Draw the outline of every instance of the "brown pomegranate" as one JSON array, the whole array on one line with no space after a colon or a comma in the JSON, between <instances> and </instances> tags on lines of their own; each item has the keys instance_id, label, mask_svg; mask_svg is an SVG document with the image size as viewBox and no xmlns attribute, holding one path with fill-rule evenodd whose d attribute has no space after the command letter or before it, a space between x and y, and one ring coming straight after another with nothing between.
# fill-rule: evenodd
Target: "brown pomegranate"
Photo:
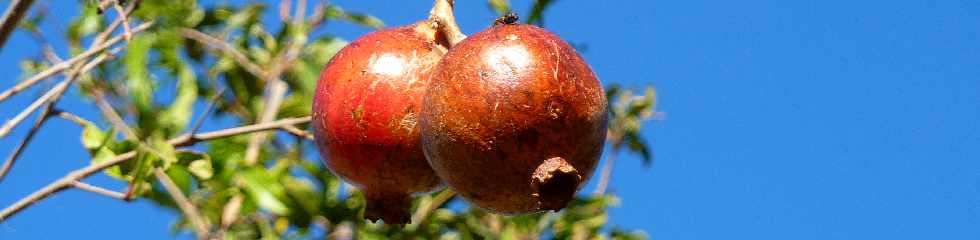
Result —
<instances>
[{"instance_id":1,"label":"brown pomegranate","mask_svg":"<svg viewBox=\"0 0 980 240\"><path fill-rule=\"evenodd\" d=\"M427 163L421 146L420 129L417 124L422 104L422 97L427 87L432 71L446 50L444 40L437 41L437 31L432 21L423 21L412 25L373 32L354 41L338 52L324 68L318 81L313 106L312 117L317 146L327 167L342 178L363 190L367 203L364 216L371 220L381 219L388 223L404 223L409 222L410 194L430 191L437 187L441 182Z\"/></svg>"},{"instance_id":2,"label":"brown pomegranate","mask_svg":"<svg viewBox=\"0 0 980 240\"><path fill-rule=\"evenodd\" d=\"M464 198L477 206L502 213L515 214L561 209L573 198L576 191L591 175L601 154L607 127L607 104L602 87L590 67L571 46L549 31L534 26L513 24L514 19L503 18L503 22L467 38L449 50L436 68L424 99L421 123L425 154L436 173Z\"/></svg>"}]
</instances>

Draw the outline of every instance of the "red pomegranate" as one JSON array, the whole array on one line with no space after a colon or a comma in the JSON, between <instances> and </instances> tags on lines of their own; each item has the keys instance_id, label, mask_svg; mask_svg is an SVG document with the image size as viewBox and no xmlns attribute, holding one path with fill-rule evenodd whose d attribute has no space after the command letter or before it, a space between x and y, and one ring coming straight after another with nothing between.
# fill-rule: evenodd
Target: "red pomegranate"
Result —
<instances>
[{"instance_id":1,"label":"red pomegranate","mask_svg":"<svg viewBox=\"0 0 980 240\"><path fill-rule=\"evenodd\" d=\"M536 212L544 210L558 210L566 206L580 186L590 177L602 152L607 126L607 104L603 89L590 67L570 45L547 30L529 25L515 25L512 18L502 18L495 26L470 36L449 50L436 68L424 100L421 123L425 154L436 173L464 198L477 206L498 212L511 214Z\"/></svg>"},{"instance_id":2,"label":"red pomegranate","mask_svg":"<svg viewBox=\"0 0 980 240\"><path fill-rule=\"evenodd\" d=\"M432 21L423 21L416 24L373 32L354 41L338 52L322 71L318 82L313 105L312 117L317 146L326 165L334 173L363 190L367 201L365 217L371 220L381 219L388 223L404 223L409 222L410 194L430 191L437 187L441 182L427 163L422 150L418 124L423 96L434 68L446 50L444 40L437 41L437 31Z\"/></svg>"}]
</instances>

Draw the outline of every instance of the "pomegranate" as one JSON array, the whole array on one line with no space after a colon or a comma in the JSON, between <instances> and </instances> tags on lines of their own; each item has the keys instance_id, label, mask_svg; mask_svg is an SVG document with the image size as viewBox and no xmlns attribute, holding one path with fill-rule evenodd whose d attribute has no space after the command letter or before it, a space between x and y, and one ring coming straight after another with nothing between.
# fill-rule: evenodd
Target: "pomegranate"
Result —
<instances>
[{"instance_id":1,"label":"pomegranate","mask_svg":"<svg viewBox=\"0 0 980 240\"><path fill-rule=\"evenodd\" d=\"M549 31L534 26L514 24L515 18L508 16L499 20L494 26L466 38L450 49L436 68L424 98L421 125L425 155L435 172L464 198L479 207L506 214L530 213L564 208L584 182L590 177L602 152L607 126L607 103L602 87L590 67L570 45Z\"/></svg>"},{"instance_id":2,"label":"pomegranate","mask_svg":"<svg viewBox=\"0 0 980 240\"><path fill-rule=\"evenodd\" d=\"M355 40L338 52L324 68L318 81L313 105L312 116L316 144L327 167L335 174L363 190L366 200L365 218L372 220L382 219L387 223L404 223L409 222L410 194L434 190L441 182L427 163L421 146L420 131L417 124L422 104L422 97L427 87L432 71L447 49L444 38L440 37L435 22L427 20L411 25L373 32Z\"/></svg>"}]
</instances>

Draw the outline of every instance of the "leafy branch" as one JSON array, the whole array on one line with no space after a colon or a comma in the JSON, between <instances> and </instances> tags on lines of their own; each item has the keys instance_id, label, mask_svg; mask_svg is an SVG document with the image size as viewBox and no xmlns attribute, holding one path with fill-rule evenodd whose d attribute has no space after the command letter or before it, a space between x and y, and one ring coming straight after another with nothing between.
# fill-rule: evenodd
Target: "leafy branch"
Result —
<instances>
[{"instance_id":1,"label":"leafy branch","mask_svg":"<svg viewBox=\"0 0 980 240\"><path fill-rule=\"evenodd\" d=\"M79 181L93 174L133 159L137 155L137 151L130 151L119 155L107 161L95 164L73 171L67 175L20 200L8 207L0 211L0 221L6 220L11 216L47 197L73 186ZM176 147L183 147L192 145L200 142L229 137L238 135L284 128L282 126L302 124L306 123L310 121L309 117L283 119L271 122L244 126L191 135L184 135L168 140L167 144Z\"/></svg>"}]
</instances>

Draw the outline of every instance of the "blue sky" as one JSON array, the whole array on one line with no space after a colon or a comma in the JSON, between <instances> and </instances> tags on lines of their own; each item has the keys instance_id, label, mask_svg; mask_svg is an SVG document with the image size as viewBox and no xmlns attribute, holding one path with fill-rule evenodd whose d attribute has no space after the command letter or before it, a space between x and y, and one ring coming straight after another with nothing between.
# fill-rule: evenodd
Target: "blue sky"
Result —
<instances>
[{"instance_id":1,"label":"blue sky","mask_svg":"<svg viewBox=\"0 0 980 240\"><path fill-rule=\"evenodd\" d=\"M620 83L630 87L657 86L663 120L649 123L643 135L650 139L657 159L650 169L643 168L637 156L619 155L611 189L621 196L622 206L611 211L613 224L643 230L656 239L980 239L980 14L980 2L967 0L819 1L746 0L742 1L594 1L560 0L546 15L546 27L572 43L588 45L584 55L604 83ZM168 239L175 214L144 202L126 203L71 189L30 208L0 226L0 239L128 238ZM50 121L7 179L0 184L0 205L7 205L88 161L78 141L78 128L62 121ZM410 23L426 15L428 1L400 2L396 7L385 1L333 0L348 10L372 12L390 26ZM17 60L37 53L37 47L25 33L16 33L0 55L0 88L9 88L20 73ZM464 31L471 34L490 24L494 17L483 1L459 1L457 13ZM35 89L0 105L0 118L10 118L39 93ZM71 96L60 106L98 120L93 105ZM351 39L369 30L337 23L323 30ZM0 142L3 157L26 132L23 126ZM59 1L57 12L74 17L77 1ZM118 188L123 187L99 175L89 182ZM531 1L513 0L513 4L525 10Z\"/></svg>"}]
</instances>

